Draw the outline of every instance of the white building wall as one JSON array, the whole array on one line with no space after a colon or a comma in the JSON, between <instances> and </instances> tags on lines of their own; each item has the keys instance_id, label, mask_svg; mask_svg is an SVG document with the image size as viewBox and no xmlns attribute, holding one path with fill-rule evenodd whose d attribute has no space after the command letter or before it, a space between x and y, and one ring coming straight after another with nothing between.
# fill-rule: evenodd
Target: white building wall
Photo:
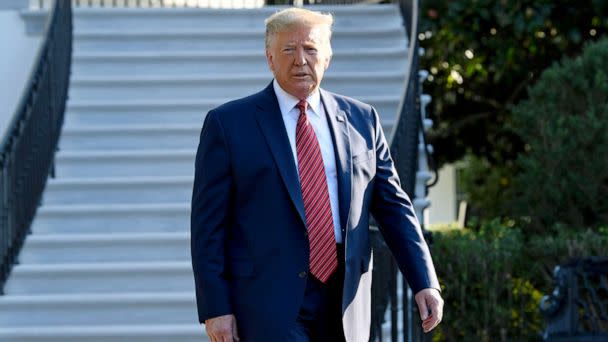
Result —
<instances>
[{"instance_id":1,"label":"white building wall","mask_svg":"<svg viewBox=\"0 0 608 342\"><path fill-rule=\"evenodd\" d=\"M25 23L20 15L19 10L14 10L0 9L0 119L0 142L4 136L13 116L15 112L26 84L39 48L41 43L41 36L28 36L25 32Z\"/></svg>"},{"instance_id":2,"label":"white building wall","mask_svg":"<svg viewBox=\"0 0 608 342\"><path fill-rule=\"evenodd\" d=\"M456 174L454 165L449 164L442 167L439 171L439 182L434 186L430 188L428 198L432 204L428 209L428 223L431 224L454 223L457 219L456 186Z\"/></svg>"}]
</instances>

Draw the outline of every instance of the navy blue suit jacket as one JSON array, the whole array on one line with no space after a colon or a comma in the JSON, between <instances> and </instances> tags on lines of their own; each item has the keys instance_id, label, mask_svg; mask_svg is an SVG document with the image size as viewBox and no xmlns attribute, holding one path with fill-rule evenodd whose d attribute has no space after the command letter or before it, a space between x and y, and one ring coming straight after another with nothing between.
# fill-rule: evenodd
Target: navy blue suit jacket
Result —
<instances>
[{"instance_id":1,"label":"navy blue suit jacket","mask_svg":"<svg viewBox=\"0 0 608 342\"><path fill-rule=\"evenodd\" d=\"M235 314L242 341L282 341L294 323L303 299L306 281L301 275L307 272L309 255L303 202L293 155L274 90L271 84L259 93L227 103L209 112L203 126L196 158L191 217L191 249L199 318L200 322L220 315ZM377 114L372 107L356 100L321 90L321 99L325 109L334 144L338 174L339 212L345 244L345 281L343 293L343 321L347 341L367 341L369 332L372 254L369 236L369 214L373 214L387 243L414 292L430 287L439 288L431 258L409 198L401 188Z\"/></svg>"}]
</instances>

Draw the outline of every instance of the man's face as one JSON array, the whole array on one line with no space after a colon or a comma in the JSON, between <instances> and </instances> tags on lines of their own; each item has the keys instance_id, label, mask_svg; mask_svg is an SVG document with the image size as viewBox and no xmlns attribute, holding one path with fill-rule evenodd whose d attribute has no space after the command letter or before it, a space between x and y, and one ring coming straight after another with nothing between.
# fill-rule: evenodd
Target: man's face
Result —
<instances>
[{"instance_id":1,"label":"man's face","mask_svg":"<svg viewBox=\"0 0 608 342\"><path fill-rule=\"evenodd\" d=\"M282 89L299 99L304 99L319 87L325 71L329 65L330 59L329 42L325 41L328 37L321 26L296 25L283 32L278 32L271 41L266 53L269 66Z\"/></svg>"}]
</instances>

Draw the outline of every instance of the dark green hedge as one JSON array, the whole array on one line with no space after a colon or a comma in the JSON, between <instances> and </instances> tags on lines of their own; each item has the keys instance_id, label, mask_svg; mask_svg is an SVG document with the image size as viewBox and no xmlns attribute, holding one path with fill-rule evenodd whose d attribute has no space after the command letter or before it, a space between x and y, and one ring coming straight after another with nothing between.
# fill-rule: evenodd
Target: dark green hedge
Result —
<instances>
[{"instance_id":1,"label":"dark green hedge","mask_svg":"<svg viewBox=\"0 0 608 342\"><path fill-rule=\"evenodd\" d=\"M446 302L444 319L434 336L433 341L515 341L519 342L532 341L539 341L544 322L538 308L542 295L550 293L553 289L551 274L555 265L563 263L572 258L606 254L608 247L608 228L574 233L562 228L555 236L526 238L519 229L495 220L483 225L479 231L464 229L441 230L434 232L433 255L442 286L443 295Z\"/></svg>"}]
</instances>

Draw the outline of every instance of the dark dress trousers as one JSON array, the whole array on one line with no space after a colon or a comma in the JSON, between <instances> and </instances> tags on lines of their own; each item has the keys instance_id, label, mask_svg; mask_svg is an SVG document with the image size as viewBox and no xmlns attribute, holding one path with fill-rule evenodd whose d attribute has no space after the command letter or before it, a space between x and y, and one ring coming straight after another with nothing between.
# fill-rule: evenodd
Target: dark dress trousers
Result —
<instances>
[{"instance_id":1,"label":"dark dress trousers","mask_svg":"<svg viewBox=\"0 0 608 342\"><path fill-rule=\"evenodd\" d=\"M307 288L309 254L303 203L296 166L272 83L261 92L225 104L209 112L204 123L196 156L191 218L191 247L199 320L230 314L235 314L242 342L284 342L296 326ZM333 140L338 174L339 212L344 243L343 280L341 307L344 334L347 341L368 342L371 308L371 281L372 255L369 234L369 214L374 216L386 241L414 292L427 288L440 288L427 245L424 240L410 200L401 188L377 113L371 106L350 98L321 90L320 94Z\"/></svg>"}]
</instances>

